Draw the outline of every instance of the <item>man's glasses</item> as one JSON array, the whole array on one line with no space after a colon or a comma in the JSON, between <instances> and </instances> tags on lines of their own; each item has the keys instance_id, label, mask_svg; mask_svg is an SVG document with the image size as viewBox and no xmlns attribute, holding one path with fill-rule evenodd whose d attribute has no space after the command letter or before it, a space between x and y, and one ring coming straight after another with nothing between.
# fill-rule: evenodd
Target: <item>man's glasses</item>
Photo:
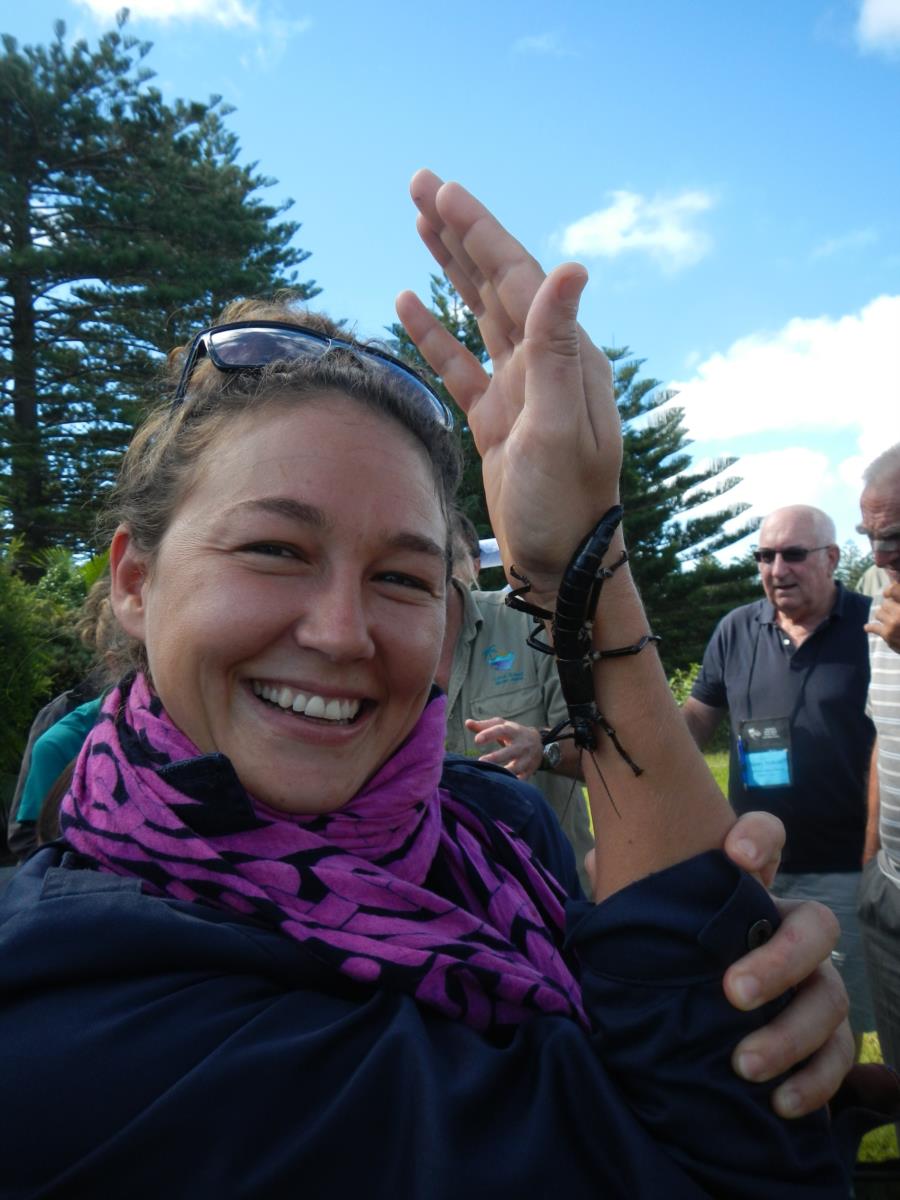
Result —
<instances>
[{"instance_id":1,"label":"man's glasses","mask_svg":"<svg viewBox=\"0 0 900 1200\"><path fill-rule=\"evenodd\" d=\"M868 538L873 552L892 554L900 550L900 532L891 531L887 536L880 537L861 525L857 527L857 531Z\"/></svg>"},{"instance_id":2,"label":"man's glasses","mask_svg":"<svg viewBox=\"0 0 900 1200\"><path fill-rule=\"evenodd\" d=\"M192 375L202 357L207 356L220 371L236 372L261 369L273 362L323 357L334 348L348 350L369 367L382 375L400 394L416 403L444 428L453 429L453 415L438 395L410 366L386 352L373 347L364 347L336 338L331 338L309 328L280 321L256 320L227 323L201 331L191 342L173 399L173 405L180 404L185 398Z\"/></svg>"},{"instance_id":3,"label":"man's glasses","mask_svg":"<svg viewBox=\"0 0 900 1200\"><path fill-rule=\"evenodd\" d=\"M809 554L828 548L827 545L818 547L808 548L796 546L792 546L781 549L761 548L753 551L753 557L757 563L772 564L775 560L776 556L780 555L785 563L800 563L805 561Z\"/></svg>"}]
</instances>

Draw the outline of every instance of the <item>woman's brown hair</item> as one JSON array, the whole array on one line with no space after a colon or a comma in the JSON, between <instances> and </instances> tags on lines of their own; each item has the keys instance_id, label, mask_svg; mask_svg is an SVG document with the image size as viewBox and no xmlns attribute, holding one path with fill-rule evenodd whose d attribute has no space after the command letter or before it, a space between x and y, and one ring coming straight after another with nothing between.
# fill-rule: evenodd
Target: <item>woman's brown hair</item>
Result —
<instances>
[{"instance_id":1,"label":"woman's brown hair","mask_svg":"<svg viewBox=\"0 0 900 1200\"><path fill-rule=\"evenodd\" d=\"M390 373L375 368L365 357L354 353L352 347L367 348L326 316L298 308L288 297L270 301L240 300L227 306L216 324L253 320L282 321L315 330L326 337L349 343L351 348L334 347L321 356L275 361L262 368L220 372L209 358L203 358L195 367L183 402L173 405L171 398L188 348L183 346L169 355L168 370L171 392L150 414L131 440L101 519L101 533L109 540L119 524L127 524L133 544L152 560L175 514L195 481L204 457L247 411L259 415L275 407L291 407L311 396L331 391L342 393L400 423L420 442L428 457L439 503L448 517L462 468L457 439L401 389L391 386ZM135 645L131 649L132 666L145 667L143 648ZM393 465L384 463L386 473Z\"/></svg>"}]
</instances>

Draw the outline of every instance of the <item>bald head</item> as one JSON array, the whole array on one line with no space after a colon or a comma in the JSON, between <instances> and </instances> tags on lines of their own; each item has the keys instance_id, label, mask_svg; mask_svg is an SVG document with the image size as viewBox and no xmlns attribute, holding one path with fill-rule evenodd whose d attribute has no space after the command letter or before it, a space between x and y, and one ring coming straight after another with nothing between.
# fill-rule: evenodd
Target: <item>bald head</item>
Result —
<instances>
[{"instance_id":1,"label":"bald head","mask_svg":"<svg viewBox=\"0 0 900 1200\"><path fill-rule=\"evenodd\" d=\"M807 505L793 505L774 510L765 519L760 529L760 545L770 545L765 539L766 531L773 529L796 531L797 535L802 535L800 540L793 544L810 546L835 544L836 532L834 522L823 510Z\"/></svg>"},{"instance_id":2,"label":"bald head","mask_svg":"<svg viewBox=\"0 0 900 1200\"><path fill-rule=\"evenodd\" d=\"M759 551L765 556L759 562L760 577L767 597L782 618L801 625L813 625L825 618L833 605L835 594L833 575L841 553L835 543L835 527L830 517L820 509L805 505L794 505L775 510L766 517L759 531ZM797 551L804 552L797 561L788 561L784 556L786 551L795 560Z\"/></svg>"}]
</instances>

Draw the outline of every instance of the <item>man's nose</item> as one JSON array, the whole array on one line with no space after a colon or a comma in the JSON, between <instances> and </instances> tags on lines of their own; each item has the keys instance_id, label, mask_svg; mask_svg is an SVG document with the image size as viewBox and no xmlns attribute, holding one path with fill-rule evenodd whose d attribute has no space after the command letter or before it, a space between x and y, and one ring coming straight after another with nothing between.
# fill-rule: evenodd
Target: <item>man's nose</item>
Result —
<instances>
[{"instance_id":1,"label":"man's nose","mask_svg":"<svg viewBox=\"0 0 900 1200\"><path fill-rule=\"evenodd\" d=\"M786 561L781 551L775 551L775 556L772 563L772 570L780 574L790 570L792 565Z\"/></svg>"}]
</instances>

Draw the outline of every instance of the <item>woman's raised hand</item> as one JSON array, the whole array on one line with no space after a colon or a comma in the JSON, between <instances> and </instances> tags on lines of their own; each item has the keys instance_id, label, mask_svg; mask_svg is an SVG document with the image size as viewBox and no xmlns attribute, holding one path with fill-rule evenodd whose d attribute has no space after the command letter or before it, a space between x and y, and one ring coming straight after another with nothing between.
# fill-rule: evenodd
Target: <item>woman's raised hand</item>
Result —
<instances>
[{"instance_id":1,"label":"woman's raised hand","mask_svg":"<svg viewBox=\"0 0 900 1200\"><path fill-rule=\"evenodd\" d=\"M578 302L588 276L580 264L562 264L547 276L533 257L500 224L490 212L458 184L444 182L425 169L414 176L410 192L419 211L417 226L420 236L476 317L493 366L491 375L409 291L398 297L397 311L410 336L466 415L483 462L485 490L493 527L506 566L512 563L533 581L534 599L553 601L561 575L576 545L617 498L622 436L609 363L577 323Z\"/></svg>"}]
</instances>

